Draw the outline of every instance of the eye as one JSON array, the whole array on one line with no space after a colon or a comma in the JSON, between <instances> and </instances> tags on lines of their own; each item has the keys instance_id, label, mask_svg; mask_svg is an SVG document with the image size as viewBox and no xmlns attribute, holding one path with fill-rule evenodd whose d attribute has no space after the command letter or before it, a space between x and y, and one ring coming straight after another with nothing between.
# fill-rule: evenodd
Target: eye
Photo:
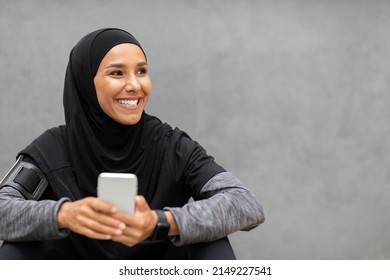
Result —
<instances>
[{"instance_id":1,"label":"eye","mask_svg":"<svg viewBox=\"0 0 390 280\"><path fill-rule=\"evenodd\" d=\"M145 67L141 67L143 68L139 68L136 73L138 75L142 75L140 76L147 74L147 68Z\"/></svg>"},{"instance_id":2,"label":"eye","mask_svg":"<svg viewBox=\"0 0 390 280\"><path fill-rule=\"evenodd\" d=\"M115 70L113 71L112 71L108 74L111 76L116 77L120 77L124 75L122 71L120 70Z\"/></svg>"}]
</instances>

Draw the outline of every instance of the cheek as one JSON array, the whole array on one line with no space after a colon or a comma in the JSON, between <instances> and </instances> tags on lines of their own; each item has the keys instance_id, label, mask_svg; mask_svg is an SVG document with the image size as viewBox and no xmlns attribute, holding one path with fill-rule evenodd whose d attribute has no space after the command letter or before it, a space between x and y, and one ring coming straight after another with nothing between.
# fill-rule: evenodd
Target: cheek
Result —
<instances>
[{"instance_id":1,"label":"cheek","mask_svg":"<svg viewBox=\"0 0 390 280\"><path fill-rule=\"evenodd\" d=\"M150 79L146 79L148 80L142 81L141 86L144 93L149 94L150 94L152 86L151 85Z\"/></svg>"},{"instance_id":2,"label":"cheek","mask_svg":"<svg viewBox=\"0 0 390 280\"><path fill-rule=\"evenodd\" d=\"M104 98L104 94L97 94L97 96L98 102L102 111L107 114L108 108L108 103L105 97Z\"/></svg>"},{"instance_id":3,"label":"cheek","mask_svg":"<svg viewBox=\"0 0 390 280\"><path fill-rule=\"evenodd\" d=\"M123 85L119 82L113 81L102 81L100 82L95 84L96 93L98 97L98 99L103 100L107 100L111 98L117 94L121 90L122 86Z\"/></svg>"},{"instance_id":4,"label":"cheek","mask_svg":"<svg viewBox=\"0 0 390 280\"><path fill-rule=\"evenodd\" d=\"M95 83L95 89L97 97L98 102L102 110L107 114L107 112L112 105L113 100L112 98L114 94L115 96L115 88L116 88L112 83L108 83L104 82L100 81L102 82Z\"/></svg>"}]
</instances>

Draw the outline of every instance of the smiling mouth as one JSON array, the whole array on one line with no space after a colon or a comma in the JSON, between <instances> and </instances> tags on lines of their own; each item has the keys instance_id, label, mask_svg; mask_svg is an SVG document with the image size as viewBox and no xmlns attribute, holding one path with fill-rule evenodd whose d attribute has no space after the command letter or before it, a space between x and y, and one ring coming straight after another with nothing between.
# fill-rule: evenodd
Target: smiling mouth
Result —
<instances>
[{"instance_id":1,"label":"smiling mouth","mask_svg":"<svg viewBox=\"0 0 390 280\"><path fill-rule=\"evenodd\" d=\"M118 99L117 101L120 105L125 106L130 108L135 107L137 107L139 103L139 99L134 100L122 99Z\"/></svg>"}]
</instances>

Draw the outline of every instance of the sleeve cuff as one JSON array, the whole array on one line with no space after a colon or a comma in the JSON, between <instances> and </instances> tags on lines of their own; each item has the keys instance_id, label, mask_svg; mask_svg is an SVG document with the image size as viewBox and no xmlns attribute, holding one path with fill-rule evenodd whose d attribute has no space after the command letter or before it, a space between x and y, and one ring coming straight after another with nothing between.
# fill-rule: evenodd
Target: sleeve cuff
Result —
<instances>
[{"instance_id":1,"label":"sleeve cuff","mask_svg":"<svg viewBox=\"0 0 390 280\"><path fill-rule=\"evenodd\" d=\"M53 233L55 233L54 235L59 238L67 237L69 235L70 231L69 229L65 228L59 229L57 223L57 218L59 209L64 202L67 202L72 201L68 198L61 198L56 204L54 210L53 223Z\"/></svg>"}]
</instances>

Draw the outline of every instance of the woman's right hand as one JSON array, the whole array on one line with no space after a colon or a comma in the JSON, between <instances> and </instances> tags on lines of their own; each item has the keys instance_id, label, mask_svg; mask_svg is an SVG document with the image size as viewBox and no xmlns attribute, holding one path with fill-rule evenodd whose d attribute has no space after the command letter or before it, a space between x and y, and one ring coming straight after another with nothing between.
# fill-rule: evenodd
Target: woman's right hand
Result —
<instances>
[{"instance_id":1,"label":"woman's right hand","mask_svg":"<svg viewBox=\"0 0 390 280\"><path fill-rule=\"evenodd\" d=\"M80 200L72 202L64 202L60 207L57 218L58 228L67 228L76 233L95 239L108 240L117 235L121 235L126 226L124 223L112 217L112 214L116 213L117 211L114 206L95 197L87 197Z\"/></svg>"}]
</instances>

